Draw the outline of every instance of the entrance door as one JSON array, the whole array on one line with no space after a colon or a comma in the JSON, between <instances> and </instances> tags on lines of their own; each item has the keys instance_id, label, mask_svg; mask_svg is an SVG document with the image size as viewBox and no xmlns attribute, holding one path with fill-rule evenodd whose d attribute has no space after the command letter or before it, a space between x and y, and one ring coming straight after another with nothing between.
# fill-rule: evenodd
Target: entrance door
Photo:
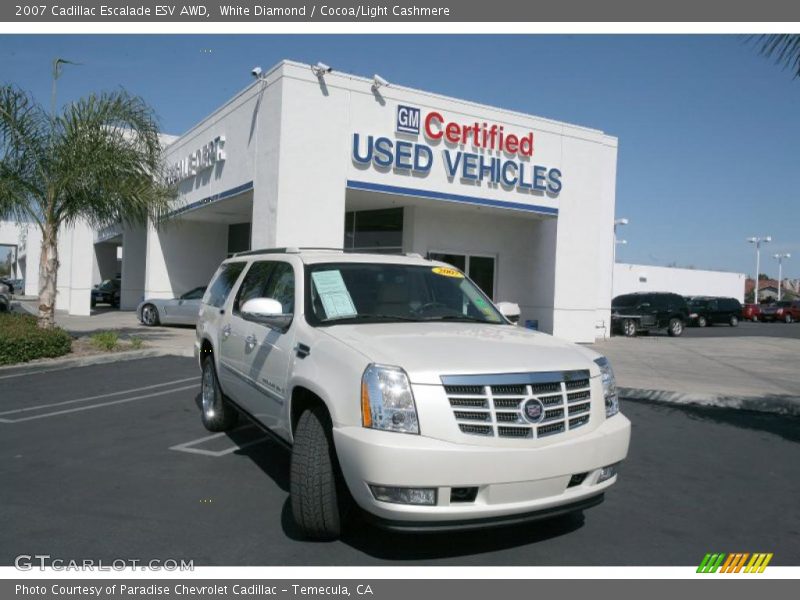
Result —
<instances>
[{"instance_id":1,"label":"entrance door","mask_svg":"<svg viewBox=\"0 0 800 600\"><path fill-rule=\"evenodd\" d=\"M445 262L461 270L467 274L490 299L494 300L495 278L495 264L496 260L494 256L470 255L453 254L441 252L429 252L427 256L431 259Z\"/></svg>"}]
</instances>

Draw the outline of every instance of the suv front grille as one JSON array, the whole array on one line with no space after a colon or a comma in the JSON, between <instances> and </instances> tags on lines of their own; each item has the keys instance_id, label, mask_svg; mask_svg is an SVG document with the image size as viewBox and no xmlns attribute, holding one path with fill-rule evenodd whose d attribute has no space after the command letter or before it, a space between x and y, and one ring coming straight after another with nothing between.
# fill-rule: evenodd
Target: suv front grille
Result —
<instances>
[{"instance_id":1,"label":"suv front grille","mask_svg":"<svg viewBox=\"0 0 800 600\"><path fill-rule=\"evenodd\" d=\"M527 373L500 375L443 376L441 379L459 429L465 434L478 436L523 439L539 439L563 433L587 424L590 418L591 398L589 374L586 370L544 373ZM524 417L524 403L531 399L538 399L542 404L545 412L540 422L534 423Z\"/></svg>"}]
</instances>

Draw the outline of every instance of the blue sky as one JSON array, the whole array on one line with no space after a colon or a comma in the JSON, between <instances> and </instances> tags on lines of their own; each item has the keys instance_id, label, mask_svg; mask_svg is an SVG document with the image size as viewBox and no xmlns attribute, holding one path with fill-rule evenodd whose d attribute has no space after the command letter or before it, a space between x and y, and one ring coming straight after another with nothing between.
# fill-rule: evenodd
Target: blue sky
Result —
<instances>
[{"instance_id":1,"label":"blue sky","mask_svg":"<svg viewBox=\"0 0 800 600\"><path fill-rule=\"evenodd\" d=\"M789 251L795 256L784 266L784 276L800 276L800 81L758 54L756 46L739 36L444 36L188 36L0 36L0 80L27 88L48 106L50 95L50 61L58 56L84 64L67 68L59 83L59 101L66 102L89 91L122 87L141 95L155 107L165 132L180 134L249 83L251 67L258 64L266 68L285 58L311 63L321 60L339 70L367 76L377 73L395 83L596 128L618 137L617 215L631 219L620 235L629 242L618 250L619 261L753 272L754 250L745 237L771 234L775 241L766 247L764 255ZM762 271L777 277L777 261L762 256Z\"/></svg>"}]
</instances>

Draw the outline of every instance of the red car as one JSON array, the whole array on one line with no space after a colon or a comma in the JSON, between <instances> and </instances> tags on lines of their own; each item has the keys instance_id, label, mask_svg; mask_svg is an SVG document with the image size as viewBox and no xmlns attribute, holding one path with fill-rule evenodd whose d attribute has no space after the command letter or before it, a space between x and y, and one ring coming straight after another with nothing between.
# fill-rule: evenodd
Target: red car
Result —
<instances>
[{"instance_id":1,"label":"red car","mask_svg":"<svg viewBox=\"0 0 800 600\"><path fill-rule=\"evenodd\" d=\"M744 304L742 310L742 320L758 321L760 316L761 310L759 304Z\"/></svg>"},{"instance_id":2,"label":"red car","mask_svg":"<svg viewBox=\"0 0 800 600\"><path fill-rule=\"evenodd\" d=\"M762 307L760 316L761 320L770 321L782 321L786 323L791 323L800 320L800 300L783 301L770 305Z\"/></svg>"}]
</instances>

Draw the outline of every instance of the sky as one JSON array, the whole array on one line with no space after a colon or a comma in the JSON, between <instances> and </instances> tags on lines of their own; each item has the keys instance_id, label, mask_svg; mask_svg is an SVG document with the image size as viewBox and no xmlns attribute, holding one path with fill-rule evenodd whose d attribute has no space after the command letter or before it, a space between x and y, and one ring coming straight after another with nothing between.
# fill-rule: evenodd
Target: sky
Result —
<instances>
[{"instance_id":1,"label":"sky","mask_svg":"<svg viewBox=\"0 0 800 600\"><path fill-rule=\"evenodd\" d=\"M285 58L308 63L325 62L337 70L364 76L380 75L397 84L603 130L619 139L616 214L631 221L618 234L628 242L618 247L617 261L727 270L753 274L756 254L747 237L771 235L774 241L764 246L760 270L776 278L775 252L791 252L794 257L784 263L784 277L800 277L800 79L759 54L757 43L743 36L533 35L480 36L336 35L261 35L67 36L0 36L0 83L15 83L49 107L51 88L51 62L56 56L83 64L66 66L57 86L60 105L90 92L122 87L145 98L155 108L165 133L181 134L251 82L250 70L257 64L266 69Z\"/></svg>"}]
</instances>

